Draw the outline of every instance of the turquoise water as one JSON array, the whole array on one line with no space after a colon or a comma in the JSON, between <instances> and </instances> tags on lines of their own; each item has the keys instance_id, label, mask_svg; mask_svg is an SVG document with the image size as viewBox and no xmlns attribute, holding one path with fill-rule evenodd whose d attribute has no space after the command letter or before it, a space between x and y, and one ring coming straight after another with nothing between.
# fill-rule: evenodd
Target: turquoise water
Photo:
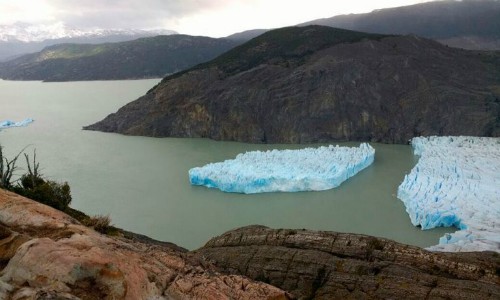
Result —
<instances>
[{"instance_id":1,"label":"turquoise water","mask_svg":"<svg viewBox=\"0 0 500 300\"><path fill-rule=\"evenodd\" d=\"M223 193L217 190L190 186L187 173L190 168L234 157L239 153L250 150L301 148L311 145L258 145L230 142L220 142L204 139L152 138L127 136L80 130L84 126L97 121L143 94L160 80L153 80L50 83L0 81L0 120L10 119L17 121L30 117L36 121L27 127L0 131L0 142L9 156L29 145L28 152L35 148L45 176L55 180L68 181L72 189L73 201L71 206L90 214L109 214L116 226L193 249L202 246L207 240L228 230L245 225L260 224L276 228L302 228L360 233L390 238L405 243L422 246L437 244L439 237L451 229L421 230L412 226L402 203L395 196L399 184L417 161L408 145L370 144L377 150L374 164L342 184L339 188L323 192L273 193L247 195ZM342 143L342 145L359 145L359 143Z\"/></svg>"}]
</instances>

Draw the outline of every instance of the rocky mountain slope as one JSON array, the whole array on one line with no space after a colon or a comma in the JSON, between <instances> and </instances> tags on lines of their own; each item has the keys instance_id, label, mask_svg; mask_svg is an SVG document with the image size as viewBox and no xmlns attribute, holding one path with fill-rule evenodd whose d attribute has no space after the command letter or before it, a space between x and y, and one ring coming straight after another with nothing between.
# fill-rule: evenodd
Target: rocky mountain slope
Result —
<instances>
[{"instance_id":1,"label":"rocky mountain slope","mask_svg":"<svg viewBox=\"0 0 500 300\"><path fill-rule=\"evenodd\" d=\"M61 44L48 47L37 53L25 55L16 59L0 64L0 78L14 80L33 80L56 81L128 79L161 77L209 60L226 51L236 46L237 42L225 39L220 39L183 35L169 35L152 37L117 43L93 44Z\"/></svg>"},{"instance_id":2,"label":"rocky mountain slope","mask_svg":"<svg viewBox=\"0 0 500 300\"><path fill-rule=\"evenodd\" d=\"M142 97L126 105L103 120L84 129L159 137L207 137L212 139L264 143L301 143L355 140L397 143L405 143L414 136L427 135L500 135L500 53L472 52L446 47L436 42L414 36L383 36L317 26L284 28L268 32L206 63L168 77Z\"/></svg>"},{"instance_id":3,"label":"rocky mountain slope","mask_svg":"<svg viewBox=\"0 0 500 300\"><path fill-rule=\"evenodd\" d=\"M412 246L403 245L389 240L360 235L302 230L276 230L261 226L250 226L228 232L209 241L198 253L211 260L226 274L242 274L256 280L263 281L284 289L300 299L496 299L500 297L500 256L494 252L472 253L453 253L431 252Z\"/></svg>"},{"instance_id":4,"label":"rocky mountain slope","mask_svg":"<svg viewBox=\"0 0 500 300\"><path fill-rule=\"evenodd\" d=\"M210 263L196 256L182 251L177 247L170 247L102 235L80 224L70 217L49 207L0 189L0 299L122 299L288 299L290 295L270 285L250 280L242 276L224 275L218 273Z\"/></svg>"},{"instance_id":5,"label":"rocky mountain slope","mask_svg":"<svg viewBox=\"0 0 500 300\"><path fill-rule=\"evenodd\" d=\"M355 14L335 16L330 18L314 20L301 25L321 25L360 31L388 34L413 34L437 40L446 45L468 49L500 50L500 0L481 0L449 1L437 1L401 7L382 9L363 14Z\"/></svg>"},{"instance_id":6,"label":"rocky mountain slope","mask_svg":"<svg viewBox=\"0 0 500 300\"><path fill-rule=\"evenodd\" d=\"M319 25L345 29L383 34L390 34L405 35L412 34L432 39L448 46L472 50L500 50L500 1L496 0L462 1L449 0L445 1L438 1L399 7L375 10L369 13L358 14L340 15L328 18L313 20L296 26ZM226 38L242 41L247 41L267 31L266 29L254 29L230 35Z\"/></svg>"}]
</instances>

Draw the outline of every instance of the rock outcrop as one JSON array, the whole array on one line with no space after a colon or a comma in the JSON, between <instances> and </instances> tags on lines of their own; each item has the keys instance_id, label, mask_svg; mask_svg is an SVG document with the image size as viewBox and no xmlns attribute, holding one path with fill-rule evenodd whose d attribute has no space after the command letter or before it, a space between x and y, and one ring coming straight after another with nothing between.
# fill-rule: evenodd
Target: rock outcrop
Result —
<instances>
[{"instance_id":1,"label":"rock outcrop","mask_svg":"<svg viewBox=\"0 0 500 300\"><path fill-rule=\"evenodd\" d=\"M472 52L446 47L434 41L414 36L382 36L316 26L286 28L270 31L230 51L210 62L168 77L144 96L126 105L103 120L84 129L159 137L206 137L218 140L229 140L260 143L303 143L356 140L395 143L407 143L413 136L445 135L500 136L500 53Z\"/></svg>"},{"instance_id":2,"label":"rock outcrop","mask_svg":"<svg viewBox=\"0 0 500 300\"><path fill-rule=\"evenodd\" d=\"M204 299L286 299L290 296L281 290L264 283L259 283L238 275L224 275L217 273L212 265L193 255L179 250L179 247L172 247L143 243L122 238L105 236L79 224L75 220L61 212L9 192L0 189L0 299Z\"/></svg>"},{"instance_id":3,"label":"rock outcrop","mask_svg":"<svg viewBox=\"0 0 500 300\"><path fill-rule=\"evenodd\" d=\"M431 252L417 247L400 244L390 240L361 235L303 230L276 230L261 226L250 226L231 231L211 240L196 252L213 261L224 273L245 275L253 279L269 283L291 293L300 299L500 299L500 256L494 252L471 253L453 253Z\"/></svg>"},{"instance_id":4,"label":"rock outcrop","mask_svg":"<svg viewBox=\"0 0 500 300\"><path fill-rule=\"evenodd\" d=\"M146 238L133 240L121 237L104 236L82 225L64 213L9 192L0 189L0 299L218 299L405 299L500 299L500 256L496 253L436 253L384 239L361 235L303 230L276 230L261 226L251 226L234 230L212 239L201 249L190 253L175 245L148 242Z\"/></svg>"}]
</instances>

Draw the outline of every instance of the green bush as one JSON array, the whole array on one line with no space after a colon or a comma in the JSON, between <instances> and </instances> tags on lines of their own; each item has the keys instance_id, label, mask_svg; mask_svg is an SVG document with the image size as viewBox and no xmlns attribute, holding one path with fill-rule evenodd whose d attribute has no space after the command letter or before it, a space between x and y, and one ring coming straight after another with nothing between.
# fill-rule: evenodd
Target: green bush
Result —
<instances>
[{"instance_id":1,"label":"green bush","mask_svg":"<svg viewBox=\"0 0 500 300\"><path fill-rule=\"evenodd\" d=\"M72 198L70 188L67 182L61 183L48 180L28 174L26 174L21 177L19 185L12 190L21 195L47 205L62 211L65 211L71 202Z\"/></svg>"},{"instance_id":2,"label":"green bush","mask_svg":"<svg viewBox=\"0 0 500 300\"><path fill-rule=\"evenodd\" d=\"M3 156L2 148L0 145L0 188L4 188L11 191L64 212L71 216L86 226L90 227L99 232L110 235L118 235L121 230L111 225L111 220L109 215L104 215L89 216L82 212L68 207L72 200L70 187L67 182L60 183L50 180L45 179L41 174L39 164L36 160L36 151L33 152L33 158L31 162L28 155L24 153L27 165L27 172L18 179L13 182L14 171L20 169L16 166L17 160L24 150L20 151L14 158L10 160Z\"/></svg>"}]
</instances>

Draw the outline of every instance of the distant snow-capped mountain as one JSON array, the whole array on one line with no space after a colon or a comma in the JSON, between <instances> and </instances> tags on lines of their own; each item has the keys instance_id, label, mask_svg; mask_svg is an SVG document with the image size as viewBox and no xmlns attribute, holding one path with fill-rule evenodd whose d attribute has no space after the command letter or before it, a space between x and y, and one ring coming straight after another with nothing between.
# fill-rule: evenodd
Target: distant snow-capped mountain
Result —
<instances>
[{"instance_id":1,"label":"distant snow-capped mountain","mask_svg":"<svg viewBox=\"0 0 500 300\"><path fill-rule=\"evenodd\" d=\"M17 23L10 25L0 25L0 61L4 61L16 58L24 54L37 52L48 46L64 43L83 43L92 44L129 41L137 38L176 34L175 31L162 29L156 30L115 29L103 29L99 28L91 29L83 29L71 28L60 22L51 24L39 25L24 23Z\"/></svg>"},{"instance_id":2,"label":"distant snow-capped mountain","mask_svg":"<svg viewBox=\"0 0 500 300\"><path fill-rule=\"evenodd\" d=\"M45 40L51 40L71 38L91 38L111 36L135 36L139 37L161 35L166 35L175 34L175 31L161 29L157 30L114 29L103 29L99 28L89 29L83 29L71 28L60 22L46 25L38 25L23 23L17 23L10 25L0 25L0 41L7 42L41 42Z\"/></svg>"}]
</instances>

